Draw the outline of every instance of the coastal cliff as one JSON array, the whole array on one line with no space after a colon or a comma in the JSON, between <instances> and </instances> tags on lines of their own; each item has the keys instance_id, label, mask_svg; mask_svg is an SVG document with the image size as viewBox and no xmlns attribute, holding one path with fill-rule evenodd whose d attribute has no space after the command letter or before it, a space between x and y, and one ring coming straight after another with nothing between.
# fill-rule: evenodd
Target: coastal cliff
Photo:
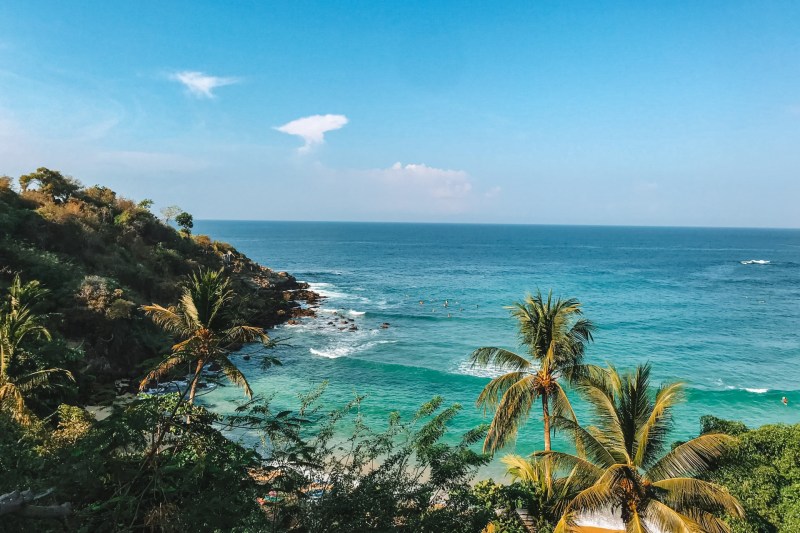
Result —
<instances>
[{"instance_id":1,"label":"coastal cliff","mask_svg":"<svg viewBox=\"0 0 800 533\"><path fill-rule=\"evenodd\" d=\"M181 281L186 275L199 269L224 269L230 275L235 292L240 296L240 313L251 325L266 328L312 313L314 309L300 302L314 303L320 297L288 273L274 271L253 261L227 243L215 241L204 235L192 235L189 227L177 231L167 219L151 214L152 201L134 202L103 186L84 187L80 182L57 171L41 168L18 179L19 186L9 177L0 177L0 289L6 288L17 273L25 281L38 280L49 295L39 310L47 315L47 324L54 337L47 349L55 352L60 365L78 376L80 399L86 401L121 378L135 378L170 349L169 339L144 316L140 306L154 303L166 306L176 303Z\"/></svg>"}]
</instances>

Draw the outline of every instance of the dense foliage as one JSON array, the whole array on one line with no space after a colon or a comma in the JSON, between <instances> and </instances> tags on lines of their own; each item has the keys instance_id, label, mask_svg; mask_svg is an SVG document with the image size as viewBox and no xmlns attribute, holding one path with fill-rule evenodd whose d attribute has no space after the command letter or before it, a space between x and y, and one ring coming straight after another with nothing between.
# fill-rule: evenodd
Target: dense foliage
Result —
<instances>
[{"instance_id":1,"label":"dense foliage","mask_svg":"<svg viewBox=\"0 0 800 533\"><path fill-rule=\"evenodd\" d=\"M710 416L702 418L703 432L723 432L737 437L738 443L723 456L719 468L708 477L713 481L725 485L741 502L746 512L745 520L731 519L732 529L735 533L787 533L800 531L800 425L767 425L750 431L742 423L723 420Z\"/></svg>"},{"instance_id":2,"label":"dense foliage","mask_svg":"<svg viewBox=\"0 0 800 533\"><path fill-rule=\"evenodd\" d=\"M138 378L169 345L166 336L140 311L140 306L155 302L166 306L177 301L182 277L202 267L215 270L226 266L234 288L240 296L241 312L250 322L262 327L268 327L289 317L296 307L284 291L302 288L290 275L275 273L254 263L225 243L216 242L203 235L190 237L187 230L182 234L150 212L151 201L133 202L102 186L83 187L77 180L45 167L19 178L19 192L15 191L12 178L0 177L0 291L9 286L17 273L25 282L36 280L50 293L40 305L40 311L48 315L46 326L53 335L55 343L48 343L46 350L57 359L52 365L67 368L77 377L81 401L100 400L99 392L117 378ZM177 207L169 216L180 216L185 230L192 228L192 216Z\"/></svg>"},{"instance_id":3,"label":"dense foliage","mask_svg":"<svg viewBox=\"0 0 800 533\"><path fill-rule=\"evenodd\" d=\"M667 449L672 407L681 397L678 383L652 388L647 364L629 373L583 365L582 356L595 326L583 317L579 301L532 296L512 309L527 353L523 356L498 348L480 348L471 356L474 364L502 366L508 373L488 383L478 402L495 411L491 426L469 430L454 443L448 428L461 408L435 397L407 420L394 412L383 429L368 428L359 414L363 396L334 411L321 402L324 386L298 398L296 409L275 412L267 399L257 397L242 404L235 414L226 417L193 403L196 387L207 364L213 363L251 398L249 383L235 365L235 351L245 342L270 343L263 329L299 312L293 300L305 288L287 274L273 272L250 261L228 245L192 233L193 217L175 205L162 209L163 221L149 211L153 201L132 202L101 186L87 187L57 171L42 168L19 178L19 193L8 178L0 178L0 494L30 487L40 510L68 500L73 506L65 521L26 518L0 501L0 531L289 531L293 532L380 531L437 532L524 531L515 509L527 508L538 532L569 531L582 513L617 510L629 531L645 531L654 524L664 531L727 531L729 523L735 533L800 531L800 426L767 426L751 431L742 424L704 416L702 436ZM511 484L471 483L478 469L491 459L478 448L494 452L512 439L536 402L542 405L546 449L529 457L505 456ZM99 399L105 385L109 403L118 394L108 386L116 378L130 376L131 390L190 367L190 384L175 394L128 396L97 418L80 406ZM580 391L594 411L596 426L580 426L561 383ZM549 450L549 434L556 428L572 435L576 454ZM245 444L236 435L261 437ZM278 360L264 356L265 368Z\"/></svg>"},{"instance_id":4,"label":"dense foliage","mask_svg":"<svg viewBox=\"0 0 800 533\"><path fill-rule=\"evenodd\" d=\"M439 397L424 405L407 423L394 414L382 432L365 427L357 414L361 398L339 410L330 412L304 407L298 412L272 412L264 400L249 402L238 415L222 417L185 401L177 394L143 398L117 409L106 419L98 422L81 408L60 406L57 427L52 431L43 423L24 429L0 412L0 493L13 487L55 488L50 500L70 500L76 510L66 523L80 531L124 531L144 529L154 531L292 531L297 532L360 531L480 532L495 514L471 492L469 483L477 468L489 460L469 447L483 437L483 427L467 433L455 447L441 442L459 406L444 407ZM269 459L227 438L222 430L244 428L260 432L269 446L260 450ZM62 528L56 521L33 521L8 515L2 517L0 531L48 531ZM281 495L268 502L262 499L270 493ZM350 427L349 435L339 430Z\"/></svg>"}]
</instances>

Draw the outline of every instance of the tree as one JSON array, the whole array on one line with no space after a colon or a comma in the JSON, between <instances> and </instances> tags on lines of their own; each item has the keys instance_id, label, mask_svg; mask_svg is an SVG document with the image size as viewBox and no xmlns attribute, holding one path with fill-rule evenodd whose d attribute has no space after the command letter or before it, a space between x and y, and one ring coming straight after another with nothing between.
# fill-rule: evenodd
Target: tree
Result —
<instances>
[{"instance_id":1,"label":"tree","mask_svg":"<svg viewBox=\"0 0 800 533\"><path fill-rule=\"evenodd\" d=\"M153 200L148 198L149 199L144 199L140 201L137 205L140 209L148 210L153 206L154 202Z\"/></svg>"},{"instance_id":2,"label":"tree","mask_svg":"<svg viewBox=\"0 0 800 533\"><path fill-rule=\"evenodd\" d=\"M186 212L182 212L175 217L176 224L181 227L183 232L187 235L191 235L191 230L193 227L193 216Z\"/></svg>"},{"instance_id":3,"label":"tree","mask_svg":"<svg viewBox=\"0 0 800 533\"><path fill-rule=\"evenodd\" d=\"M188 363L194 367L190 384L189 403L193 404L199 379L205 364L213 362L218 364L227 378L236 385L242 388L248 397L252 397L252 390L244 375L229 358L233 348L245 343L258 341L266 346L270 341L262 328L241 324L234 312L234 293L230 286L230 280L223 271L201 270L189 276L184 286L178 305L167 308L154 304L142 308L163 330L175 337L178 342L172 348L172 353L168 356L141 381L140 388L144 389L150 381L162 378L180 365Z\"/></svg>"},{"instance_id":4,"label":"tree","mask_svg":"<svg viewBox=\"0 0 800 533\"><path fill-rule=\"evenodd\" d=\"M8 411L14 420L23 424L29 424L32 420L33 416L26 404L25 395L38 387L46 386L54 375L61 374L74 381L73 376L67 370L56 368L31 370L26 364L27 354L24 344L34 339L51 339L51 334L45 326L41 315L34 312L33 305L47 293L36 280L23 284L18 273L14 278L5 301L0 304L0 409Z\"/></svg>"},{"instance_id":5,"label":"tree","mask_svg":"<svg viewBox=\"0 0 800 533\"><path fill-rule=\"evenodd\" d=\"M171 220L183 212L183 211L180 207L175 205L165 207L160 210L161 213L164 218L164 222L168 224Z\"/></svg>"},{"instance_id":6,"label":"tree","mask_svg":"<svg viewBox=\"0 0 800 533\"><path fill-rule=\"evenodd\" d=\"M682 384L678 383L663 384L654 392L650 384L650 365L641 365L632 373L620 374L614 367L592 372L583 378L579 389L593 408L597 423L596 427L582 427L570 418L558 417L553 421L574 436L578 455L552 451L533 454L548 463L553 471L567 472L569 476L560 480L569 485L572 493L556 528L555 533L571 531L579 514L620 511L627 533L658 531L665 533L712 532L728 532L728 525L715 515L725 512L738 518L744 514L740 503L722 486L696 478L710 470L716 460L736 442L733 437L719 433L708 433L678 445L664 455L672 420L672 409L681 399Z\"/></svg>"},{"instance_id":7,"label":"tree","mask_svg":"<svg viewBox=\"0 0 800 533\"><path fill-rule=\"evenodd\" d=\"M516 435L518 428L526 419L534 403L538 400L542 405L545 450L550 450L551 413L574 418L570 403L560 382L563 377L571 381L587 368L582 363L585 347L592 339L593 323L582 317L581 303L574 299L554 299L551 291L545 300L538 290L535 296L528 295L524 302L519 302L510 308L512 316L517 319L521 343L527 347L528 354L523 356L501 348L483 347L474 351L471 356L472 366L494 366L509 372L492 380L479 395L477 405L496 410L483 446L484 450L493 452L502 447Z\"/></svg>"},{"instance_id":8,"label":"tree","mask_svg":"<svg viewBox=\"0 0 800 533\"><path fill-rule=\"evenodd\" d=\"M710 481L726 486L742 503L746 511L745 520L731 520L732 530L738 533L771 533L800 531L800 460L800 424L788 425L781 424L765 425L750 431L743 423L724 420L710 416L705 416L701 418L702 433L720 432L737 437L737 444L721 458L719 466L705 477Z\"/></svg>"},{"instance_id":9,"label":"tree","mask_svg":"<svg viewBox=\"0 0 800 533\"><path fill-rule=\"evenodd\" d=\"M50 195L54 203L64 203L75 193L80 189L81 185L78 181L70 177L63 176L60 172L49 169L45 167L40 167L33 173L20 176L19 181L22 191L27 191L31 184L38 183L40 192Z\"/></svg>"}]
</instances>

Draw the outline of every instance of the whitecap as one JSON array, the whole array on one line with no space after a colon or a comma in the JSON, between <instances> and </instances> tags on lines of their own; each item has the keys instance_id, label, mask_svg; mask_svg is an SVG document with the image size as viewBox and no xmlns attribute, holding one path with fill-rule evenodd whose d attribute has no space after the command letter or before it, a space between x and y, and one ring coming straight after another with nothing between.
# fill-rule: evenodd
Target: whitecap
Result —
<instances>
[{"instance_id":1,"label":"whitecap","mask_svg":"<svg viewBox=\"0 0 800 533\"><path fill-rule=\"evenodd\" d=\"M331 289L336 287L329 283L309 283L309 289L312 291L317 293L321 296L328 298L343 298L348 295Z\"/></svg>"},{"instance_id":2,"label":"whitecap","mask_svg":"<svg viewBox=\"0 0 800 533\"><path fill-rule=\"evenodd\" d=\"M352 316L362 316L366 314L366 312L364 311L360 311L352 310L352 309L348 311L348 314Z\"/></svg>"},{"instance_id":3,"label":"whitecap","mask_svg":"<svg viewBox=\"0 0 800 533\"><path fill-rule=\"evenodd\" d=\"M758 259L749 259L751 260L746 260L740 261L741 264L746 265L755 264L759 265L763 265L770 264L770 260Z\"/></svg>"},{"instance_id":4,"label":"whitecap","mask_svg":"<svg viewBox=\"0 0 800 533\"><path fill-rule=\"evenodd\" d=\"M498 377L508 372L509 371L493 365L489 366L474 366L468 361L462 361L457 368L457 373L476 377L489 378L493 378Z\"/></svg>"},{"instance_id":5,"label":"whitecap","mask_svg":"<svg viewBox=\"0 0 800 533\"><path fill-rule=\"evenodd\" d=\"M759 394L763 394L769 391L769 389L767 388L743 388L743 391L744 390L751 393Z\"/></svg>"},{"instance_id":6,"label":"whitecap","mask_svg":"<svg viewBox=\"0 0 800 533\"><path fill-rule=\"evenodd\" d=\"M352 348L348 347L337 347L335 348L330 348L327 350L321 350L310 348L309 350L311 354L327 358L333 359L346 356L353 352Z\"/></svg>"}]
</instances>

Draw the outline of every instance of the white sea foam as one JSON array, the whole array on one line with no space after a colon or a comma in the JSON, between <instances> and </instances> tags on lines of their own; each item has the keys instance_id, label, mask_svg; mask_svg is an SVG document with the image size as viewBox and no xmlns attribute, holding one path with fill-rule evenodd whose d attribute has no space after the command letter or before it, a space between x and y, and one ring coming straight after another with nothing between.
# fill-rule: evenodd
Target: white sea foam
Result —
<instances>
[{"instance_id":1,"label":"white sea foam","mask_svg":"<svg viewBox=\"0 0 800 533\"><path fill-rule=\"evenodd\" d=\"M310 347L309 352L314 355L333 359L348 356L368 350L376 346L384 344L392 344L398 342L394 340L384 340L361 342L357 340L349 344L339 343L319 349ZM371 331L369 336L372 336Z\"/></svg>"},{"instance_id":2,"label":"white sea foam","mask_svg":"<svg viewBox=\"0 0 800 533\"><path fill-rule=\"evenodd\" d=\"M472 376L486 378L494 378L502 375L508 372L508 371L496 366L473 366L469 361L462 361L458 366L457 373Z\"/></svg>"},{"instance_id":3,"label":"white sea foam","mask_svg":"<svg viewBox=\"0 0 800 533\"><path fill-rule=\"evenodd\" d=\"M330 348L323 350L319 350L312 348L309 349L310 353L319 356L333 359L349 355L353 351L351 347L341 346L340 347Z\"/></svg>"},{"instance_id":4,"label":"white sea foam","mask_svg":"<svg viewBox=\"0 0 800 533\"><path fill-rule=\"evenodd\" d=\"M764 388L744 388L742 389L748 392L758 394L762 394L766 393L770 389Z\"/></svg>"},{"instance_id":5,"label":"white sea foam","mask_svg":"<svg viewBox=\"0 0 800 533\"><path fill-rule=\"evenodd\" d=\"M353 310L352 309L348 311L348 314L352 316L362 316L366 314L367 313L363 311L359 311Z\"/></svg>"},{"instance_id":6,"label":"white sea foam","mask_svg":"<svg viewBox=\"0 0 800 533\"><path fill-rule=\"evenodd\" d=\"M346 294L333 290L335 286L329 283L319 282L321 283L309 283L309 289L325 297L330 298L343 298L347 296Z\"/></svg>"},{"instance_id":7,"label":"white sea foam","mask_svg":"<svg viewBox=\"0 0 800 533\"><path fill-rule=\"evenodd\" d=\"M746 265L755 264L759 265L763 265L770 264L770 260L756 259L752 259L750 260L744 260L740 261L741 264Z\"/></svg>"}]
</instances>

